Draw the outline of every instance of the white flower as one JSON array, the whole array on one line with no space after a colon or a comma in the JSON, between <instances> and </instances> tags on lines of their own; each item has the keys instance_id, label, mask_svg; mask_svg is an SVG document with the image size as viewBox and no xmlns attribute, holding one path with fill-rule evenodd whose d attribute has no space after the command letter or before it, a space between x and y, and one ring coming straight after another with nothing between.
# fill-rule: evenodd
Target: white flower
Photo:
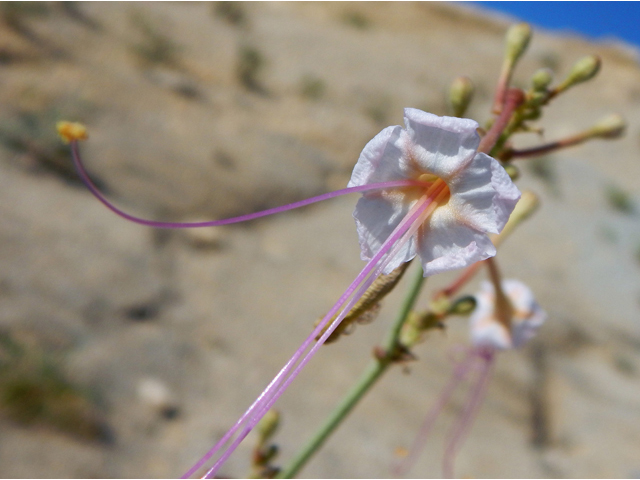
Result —
<instances>
[{"instance_id":1,"label":"white flower","mask_svg":"<svg viewBox=\"0 0 640 480\"><path fill-rule=\"evenodd\" d=\"M488 347L501 350L517 348L523 345L534 336L538 329L547 318L546 312L538 305L530 289L520 281L507 279L501 282L502 288L513 309L513 313L508 327L496 317L495 310L496 297L493 283L486 281L482 283L480 292L476 294L477 305L470 319L472 343L480 347Z\"/></svg>"},{"instance_id":2,"label":"white flower","mask_svg":"<svg viewBox=\"0 0 640 480\"><path fill-rule=\"evenodd\" d=\"M426 196L435 204L416 232L386 264L383 273L389 273L402 263L420 255L425 276L463 267L495 255L496 250L486 234L501 232L521 194L500 164L486 154L477 152L480 138L477 132L478 124L472 120L438 116L408 107L405 111L406 130L398 126L386 127L366 145L353 171L349 187L400 180L413 180L421 183L415 186L394 188L364 193L354 211L363 260L370 260L415 203Z\"/></svg>"},{"instance_id":3,"label":"white flower","mask_svg":"<svg viewBox=\"0 0 640 480\"><path fill-rule=\"evenodd\" d=\"M124 218L137 223L158 228L188 228L224 225L241 222L289 210L345 194L363 192L354 212L360 241L362 259L369 261L334 305L258 398L226 434L186 474L191 476L214 455L219 456L205 477L212 477L265 413L269 410L352 308L382 273L388 274L401 264L420 254L425 276L463 267L495 255L496 251L487 234L501 232L521 195L498 162L484 153L477 152L480 141L477 123L471 120L437 116L414 109L405 109L406 130L398 126L385 128L366 145L354 169L348 188L278 207L233 218L203 222L168 222L149 220L130 215L112 204L92 182L82 163L77 142L87 137L84 126L66 123L58 125L60 135L71 144L74 163L81 178L88 188L105 206Z\"/></svg>"}]
</instances>

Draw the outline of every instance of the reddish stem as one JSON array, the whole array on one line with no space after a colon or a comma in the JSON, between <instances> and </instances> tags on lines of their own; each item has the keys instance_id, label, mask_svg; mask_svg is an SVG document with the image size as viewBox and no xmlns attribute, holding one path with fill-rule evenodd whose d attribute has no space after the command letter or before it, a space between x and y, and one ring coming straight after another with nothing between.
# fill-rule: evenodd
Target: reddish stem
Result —
<instances>
[{"instance_id":1,"label":"reddish stem","mask_svg":"<svg viewBox=\"0 0 640 480\"><path fill-rule=\"evenodd\" d=\"M522 90L518 89L510 89L506 91L504 105L499 115L485 136L481 140L479 146L478 151L488 154L495 145L501 135L511 119L513 112L525 101L525 96Z\"/></svg>"},{"instance_id":2,"label":"reddish stem","mask_svg":"<svg viewBox=\"0 0 640 480\"><path fill-rule=\"evenodd\" d=\"M487 265L491 281L494 286L495 296L495 317L509 332L511 329L511 322L513 314L513 307L502 287L501 276L494 258L489 258L483 262Z\"/></svg>"},{"instance_id":3,"label":"reddish stem","mask_svg":"<svg viewBox=\"0 0 640 480\"><path fill-rule=\"evenodd\" d=\"M503 108L505 101L505 96L508 84L509 84L511 76L511 67L503 67L502 71L498 80L496 91L492 108L492 112L496 114L500 114Z\"/></svg>"},{"instance_id":4,"label":"reddish stem","mask_svg":"<svg viewBox=\"0 0 640 480\"><path fill-rule=\"evenodd\" d=\"M460 276L451 284L447 287L441 290L434 295L434 298L437 298L443 295L449 297L451 297L470 280L477 272L481 266L485 261L481 261L473 264L466 268Z\"/></svg>"},{"instance_id":5,"label":"reddish stem","mask_svg":"<svg viewBox=\"0 0 640 480\"><path fill-rule=\"evenodd\" d=\"M508 160L512 158L525 158L539 156L561 149L577 145L582 143L589 139L589 137L582 134L577 134L577 135L535 147L519 150L512 150L514 149L507 150L502 158L504 160Z\"/></svg>"}]
</instances>

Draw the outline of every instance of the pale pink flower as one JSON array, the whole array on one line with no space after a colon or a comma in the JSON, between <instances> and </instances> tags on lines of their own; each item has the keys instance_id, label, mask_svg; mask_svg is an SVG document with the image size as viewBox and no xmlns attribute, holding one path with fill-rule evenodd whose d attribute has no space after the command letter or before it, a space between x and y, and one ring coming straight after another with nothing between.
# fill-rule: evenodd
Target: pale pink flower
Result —
<instances>
[{"instance_id":1,"label":"pale pink flower","mask_svg":"<svg viewBox=\"0 0 640 480\"><path fill-rule=\"evenodd\" d=\"M459 385L475 373L475 377L464 406L447 439L443 462L443 477L452 478L455 457L470 430L484 398L489 382L497 351L519 348L531 339L546 319L547 314L537 303L530 289L519 280L502 280L501 287L509 302L511 314L509 318L499 318L494 284L488 281L482 283L480 292L476 294L476 307L470 318L470 327L473 346L467 349L465 357L457 363L452 378L425 419L410 449L408 457L398 465L395 471L397 476L402 476L409 471L424 448L435 421Z\"/></svg>"},{"instance_id":2,"label":"pale pink flower","mask_svg":"<svg viewBox=\"0 0 640 480\"><path fill-rule=\"evenodd\" d=\"M418 200L426 195L436 204L434 209L421 220L420 228L388 262L383 273L389 273L402 263L420 255L425 276L463 267L495 255L496 251L486 233L500 233L521 194L500 164L486 154L477 152L480 138L477 132L478 124L473 120L450 117L441 117L408 107L405 111L406 130L398 126L387 127L366 145L353 171L349 187L400 180L415 180L424 184L420 186L378 190L365 193L357 203L354 215L360 240L362 259L369 260Z\"/></svg>"},{"instance_id":3,"label":"pale pink flower","mask_svg":"<svg viewBox=\"0 0 640 480\"><path fill-rule=\"evenodd\" d=\"M368 263L323 319L258 398L214 447L186 473L191 476L214 455L222 452L206 476L213 476L237 446L271 407L377 277L420 254L425 276L463 267L495 255L496 251L487 234L501 232L521 194L499 163L484 153L477 152L480 141L476 121L449 117L440 117L408 107L405 111L406 130L398 126L386 128L366 145L356 165L347 188L277 208L229 219L206 222L188 223L151 221L132 216L117 208L102 195L91 181L80 160L77 142L71 138L76 169L93 194L111 210L131 221L158 228L178 228L222 225L244 221L288 210L348 193L363 192L354 212L361 246L361 256ZM334 316L336 320L321 334Z\"/></svg>"},{"instance_id":4,"label":"pale pink flower","mask_svg":"<svg viewBox=\"0 0 640 480\"><path fill-rule=\"evenodd\" d=\"M544 322L547 316L545 312L536 301L530 289L522 282L512 279L506 279L501 282L502 288L511 303L513 310L510 328L508 328L495 317L495 288L491 282L485 280L481 285L481 290L475 295L477 303L476 308L470 318L471 337L473 345L501 350L517 348L523 345L533 337L538 329Z\"/></svg>"}]
</instances>

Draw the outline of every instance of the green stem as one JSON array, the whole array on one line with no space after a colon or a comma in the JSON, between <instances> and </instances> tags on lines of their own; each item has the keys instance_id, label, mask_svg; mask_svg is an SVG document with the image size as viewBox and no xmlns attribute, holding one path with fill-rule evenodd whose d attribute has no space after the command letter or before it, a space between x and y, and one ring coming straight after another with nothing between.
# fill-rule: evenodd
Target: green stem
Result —
<instances>
[{"instance_id":1,"label":"green stem","mask_svg":"<svg viewBox=\"0 0 640 480\"><path fill-rule=\"evenodd\" d=\"M384 355L374 359L368 366L358 381L350 390L308 442L275 478L294 478L308 461L320 448L326 440L341 423L351 411L394 361L394 356L399 347L399 336L403 325L407 319L417 299L425 279L420 267L404 301L398 316L391 329L384 344Z\"/></svg>"}]
</instances>

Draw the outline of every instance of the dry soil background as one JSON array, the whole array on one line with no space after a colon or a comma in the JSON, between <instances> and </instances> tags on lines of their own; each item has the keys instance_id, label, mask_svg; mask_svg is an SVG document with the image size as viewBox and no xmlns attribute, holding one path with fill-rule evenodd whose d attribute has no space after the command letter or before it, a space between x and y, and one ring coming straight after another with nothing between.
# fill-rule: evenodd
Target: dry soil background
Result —
<instances>
[{"instance_id":1,"label":"dry soil background","mask_svg":"<svg viewBox=\"0 0 640 480\"><path fill-rule=\"evenodd\" d=\"M159 219L215 218L254 211L344 186L363 145L386 125L401 124L403 106L447 114L444 92L453 78L464 73L475 81L478 93L468 116L484 122L502 56L502 38L508 22L457 5L389 3L178 3L3 4L0 31L0 475L4 477L165 477L181 475L240 415L308 333L314 320L328 309L362 266L351 211L356 199L345 197L299 211L201 234L156 231L130 224L107 211L77 183L52 128L59 117L80 119L90 127L91 139L82 147L92 173L114 201L133 213ZM637 477L640 473L640 160L639 156L640 70L634 53L622 47L537 33L515 79L522 86L536 69L546 65L562 77L579 57L594 52L604 59L600 77L556 100L541 123L549 140L586 128L609 111L621 112L630 123L626 138L615 142L597 142L522 166L521 188L532 188L542 196L542 210L504 245L499 256L504 273L528 283L549 315L548 323L527 349L502 356L479 418L458 459L456 474L467 477ZM395 448L406 446L452 370L446 353L466 340L466 321L458 319L419 348L407 375L399 367L388 374L303 472L312 477L389 477ZM376 322L322 351L278 404L285 417L277 439L283 461L289 458L358 376L396 311L400 295L394 294ZM462 401L460 396L445 413L413 475L439 477L443 438ZM221 472L228 476L245 476L253 437L248 440ZM519 139L520 146L541 141L532 133ZM430 279L431 290L454 277Z\"/></svg>"}]
</instances>

